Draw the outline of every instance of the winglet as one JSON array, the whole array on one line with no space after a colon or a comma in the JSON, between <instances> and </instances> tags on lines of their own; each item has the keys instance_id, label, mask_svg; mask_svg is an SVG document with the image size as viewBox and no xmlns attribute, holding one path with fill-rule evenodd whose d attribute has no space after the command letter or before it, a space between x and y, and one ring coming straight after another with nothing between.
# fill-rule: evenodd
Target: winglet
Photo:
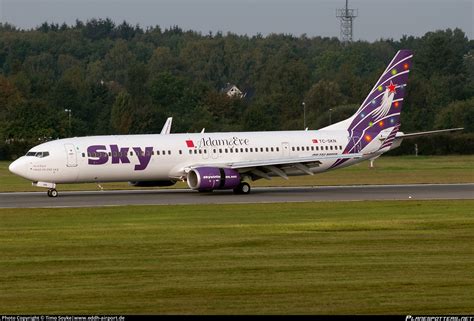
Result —
<instances>
[{"instance_id":1,"label":"winglet","mask_svg":"<svg viewBox=\"0 0 474 321\"><path fill-rule=\"evenodd\" d=\"M170 134L172 122L172 117L168 117L162 129L160 134L165 135L166 135Z\"/></svg>"}]
</instances>

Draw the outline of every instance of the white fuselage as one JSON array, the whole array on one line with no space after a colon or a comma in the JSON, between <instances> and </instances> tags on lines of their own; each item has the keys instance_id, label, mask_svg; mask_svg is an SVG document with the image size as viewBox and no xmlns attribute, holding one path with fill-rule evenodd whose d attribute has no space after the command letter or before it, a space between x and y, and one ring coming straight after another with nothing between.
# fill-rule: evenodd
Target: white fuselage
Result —
<instances>
[{"instance_id":1,"label":"white fuselage","mask_svg":"<svg viewBox=\"0 0 474 321\"><path fill-rule=\"evenodd\" d=\"M32 148L27 154L16 161L9 167L11 171L34 182L68 183L128 181L152 181L185 179L186 172L190 167L205 166L224 166L228 163L243 161L272 160L293 157L340 155L350 139L347 131L321 130L316 131L240 132L157 135L92 136L62 139L45 143ZM370 156L349 160L339 167L345 167L375 156L374 152L378 150L381 144L377 138L362 151ZM320 165L309 170L314 173L323 172L329 169L336 159L322 160ZM303 175L300 170L288 168L287 175ZM363 152L356 150L352 152Z\"/></svg>"}]
</instances>

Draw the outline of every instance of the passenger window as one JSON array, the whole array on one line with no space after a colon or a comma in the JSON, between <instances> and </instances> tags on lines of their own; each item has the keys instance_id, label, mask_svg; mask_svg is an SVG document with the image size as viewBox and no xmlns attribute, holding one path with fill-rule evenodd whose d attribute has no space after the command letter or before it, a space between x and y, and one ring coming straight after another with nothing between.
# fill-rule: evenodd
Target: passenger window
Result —
<instances>
[{"instance_id":1,"label":"passenger window","mask_svg":"<svg viewBox=\"0 0 474 321\"><path fill-rule=\"evenodd\" d=\"M274 150L274 148L272 147L270 149L272 153Z\"/></svg>"},{"instance_id":2,"label":"passenger window","mask_svg":"<svg viewBox=\"0 0 474 321\"><path fill-rule=\"evenodd\" d=\"M200 148L199 150L199 154L202 154L202 150Z\"/></svg>"},{"instance_id":3,"label":"passenger window","mask_svg":"<svg viewBox=\"0 0 474 321\"><path fill-rule=\"evenodd\" d=\"M160 154L160 151L158 149L157 151L157 156L161 155Z\"/></svg>"},{"instance_id":4,"label":"passenger window","mask_svg":"<svg viewBox=\"0 0 474 321\"><path fill-rule=\"evenodd\" d=\"M171 155L171 150L168 150L168 155Z\"/></svg>"},{"instance_id":5,"label":"passenger window","mask_svg":"<svg viewBox=\"0 0 474 321\"><path fill-rule=\"evenodd\" d=\"M219 153L222 153L222 149L219 149Z\"/></svg>"},{"instance_id":6,"label":"passenger window","mask_svg":"<svg viewBox=\"0 0 474 321\"><path fill-rule=\"evenodd\" d=\"M248 148L245 148L245 152L248 152Z\"/></svg>"},{"instance_id":7,"label":"passenger window","mask_svg":"<svg viewBox=\"0 0 474 321\"><path fill-rule=\"evenodd\" d=\"M295 148L294 147L290 148L293 150L291 151L295 151Z\"/></svg>"},{"instance_id":8,"label":"passenger window","mask_svg":"<svg viewBox=\"0 0 474 321\"><path fill-rule=\"evenodd\" d=\"M316 147L316 151L319 151L319 147L317 145Z\"/></svg>"},{"instance_id":9,"label":"passenger window","mask_svg":"<svg viewBox=\"0 0 474 321\"><path fill-rule=\"evenodd\" d=\"M192 150L189 150L189 154L192 154Z\"/></svg>"},{"instance_id":10,"label":"passenger window","mask_svg":"<svg viewBox=\"0 0 474 321\"><path fill-rule=\"evenodd\" d=\"M223 152L228 153L228 149L227 148L223 150L225 151Z\"/></svg>"},{"instance_id":11,"label":"passenger window","mask_svg":"<svg viewBox=\"0 0 474 321\"><path fill-rule=\"evenodd\" d=\"M276 147L276 151L279 152L279 147Z\"/></svg>"},{"instance_id":12,"label":"passenger window","mask_svg":"<svg viewBox=\"0 0 474 321\"><path fill-rule=\"evenodd\" d=\"M244 151L244 149L242 148L240 148L240 152L243 153Z\"/></svg>"},{"instance_id":13,"label":"passenger window","mask_svg":"<svg viewBox=\"0 0 474 321\"><path fill-rule=\"evenodd\" d=\"M207 150L205 148L204 150L204 154L207 154Z\"/></svg>"},{"instance_id":14,"label":"passenger window","mask_svg":"<svg viewBox=\"0 0 474 321\"><path fill-rule=\"evenodd\" d=\"M300 147L298 145L296 148L297 151L300 151Z\"/></svg>"},{"instance_id":15,"label":"passenger window","mask_svg":"<svg viewBox=\"0 0 474 321\"><path fill-rule=\"evenodd\" d=\"M314 146L311 146L311 151L314 151Z\"/></svg>"},{"instance_id":16,"label":"passenger window","mask_svg":"<svg viewBox=\"0 0 474 321\"><path fill-rule=\"evenodd\" d=\"M130 156L133 156L133 152L130 152Z\"/></svg>"},{"instance_id":17,"label":"passenger window","mask_svg":"<svg viewBox=\"0 0 474 321\"><path fill-rule=\"evenodd\" d=\"M253 148L250 148L250 152L253 152Z\"/></svg>"},{"instance_id":18,"label":"passenger window","mask_svg":"<svg viewBox=\"0 0 474 321\"><path fill-rule=\"evenodd\" d=\"M331 144L330 149L331 150L333 150L333 146Z\"/></svg>"},{"instance_id":19,"label":"passenger window","mask_svg":"<svg viewBox=\"0 0 474 321\"><path fill-rule=\"evenodd\" d=\"M179 150L179 154L181 155L182 154L182 150Z\"/></svg>"},{"instance_id":20,"label":"passenger window","mask_svg":"<svg viewBox=\"0 0 474 321\"><path fill-rule=\"evenodd\" d=\"M85 157L85 153L82 153L82 157Z\"/></svg>"}]
</instances>

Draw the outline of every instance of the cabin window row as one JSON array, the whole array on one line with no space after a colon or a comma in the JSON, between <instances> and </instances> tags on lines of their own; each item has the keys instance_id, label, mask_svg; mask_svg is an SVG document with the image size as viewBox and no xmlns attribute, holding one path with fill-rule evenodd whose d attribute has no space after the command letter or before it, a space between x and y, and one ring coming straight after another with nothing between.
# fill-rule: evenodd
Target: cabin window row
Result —
<instances>
[{"instance_id":1,"label":"cabin window row","mask_svg":"<svg viewBox=\"0 0 474 321\"><path fill-rule=\"evenodd\" d=\"M292 151L322 151L327 150L325 151L332 150L341 150L343 149L341 145L337 146L329 145L331 146L300 146L292 147Z\"/></svg>"},{"instance_id":2,"label":"cabin window row","mask_svg":"<svg viewBox=\"0 0 474 321\"><path fill-rule=\"evenodd\" d=\"M219 153L219 154L226 153L243 153L270 152L278 152L280 151L279 147L264 147L256 148L258 147L254 148L224 148L214 149L212 150L214 154ZM207 154L207 150L205 149L196 149L192 150L189 150L189 154Z\"/></svg>"},{"instance_id":3,"label":"cabin window row","mask_svg":"<svg viewBox=\"0 0 474 321\"><path fill-rule=\"evenodd\" d=\"M89 157L104 157L108 155L110 157L120 157L133 156L134 152L125 153L119 152L91 152L87 153L88 158ZM143 156L155 156L155 151L141 151L140 155ZM163 150L161 151L157 150L156 155L171 155L171 150ZM82 157L86 157L86 153L82 153ZM182 154L182 152L180 149L179 153Z\"/></svg>"},{"instance_id":4,"label":"cabin window row","mask_svg":"<svg viewBox=\"0 0 474 321\"><path fill-rule=\"evenodd\" d=\"M281 148L277 147L262 147L258 148L225 148L213 149L214 154L218 152L219 154L226 153L238 153L271 152L279 152ZM338 150L342 150L342 146L334 146L301 146L291 147L292 151L309 151ZM110 157L118 157L133 156L134 152L125 153L119 152L92 152L87 153L87 157L104 157L108 155ZM191 149L188 154L207 154L207 149ZM170 155L172 154L171 150L157 150L156 153L157 156L164 155ZM141 156L155 156L155 151L141 151ZM177 151L180 155L183 154L182 150ZM82 157L86 157L86 153L82 153Z\"/></svg>"}]
</instances>

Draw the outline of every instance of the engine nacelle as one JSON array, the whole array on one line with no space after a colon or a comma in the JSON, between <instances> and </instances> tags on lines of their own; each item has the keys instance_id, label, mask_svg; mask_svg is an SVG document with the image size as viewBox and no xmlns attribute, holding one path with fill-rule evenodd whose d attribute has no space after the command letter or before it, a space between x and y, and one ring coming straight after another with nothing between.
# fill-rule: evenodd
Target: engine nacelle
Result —
<instances>
[{"instance_id":1,"label":"engine nacelle","mask_svg":"<svg viewBox=\"0 0 474 321\"><path fill-rule=\"evenodd\" d=\"M171 186L177 183L175 182L177 181L170 181L172 180L166 181L167 180L163 181L141 181L129 182L129 184L135 187L158 187Z\"/></svg>"},{"instance_id":2,"label":"engine nacelle","mask_svg":"<svg viewBox=\"0 0 474 321\"><path fill-rule=\"evenodd\" d=\"M191 169L187 175L187 182L189 187L194 190L209 191L216 189L233 189L239 185L241 181L241 177L239 173L235 170L227 168L205 167L201 167L197 168Z\"/></svg>"}]
</instances>

